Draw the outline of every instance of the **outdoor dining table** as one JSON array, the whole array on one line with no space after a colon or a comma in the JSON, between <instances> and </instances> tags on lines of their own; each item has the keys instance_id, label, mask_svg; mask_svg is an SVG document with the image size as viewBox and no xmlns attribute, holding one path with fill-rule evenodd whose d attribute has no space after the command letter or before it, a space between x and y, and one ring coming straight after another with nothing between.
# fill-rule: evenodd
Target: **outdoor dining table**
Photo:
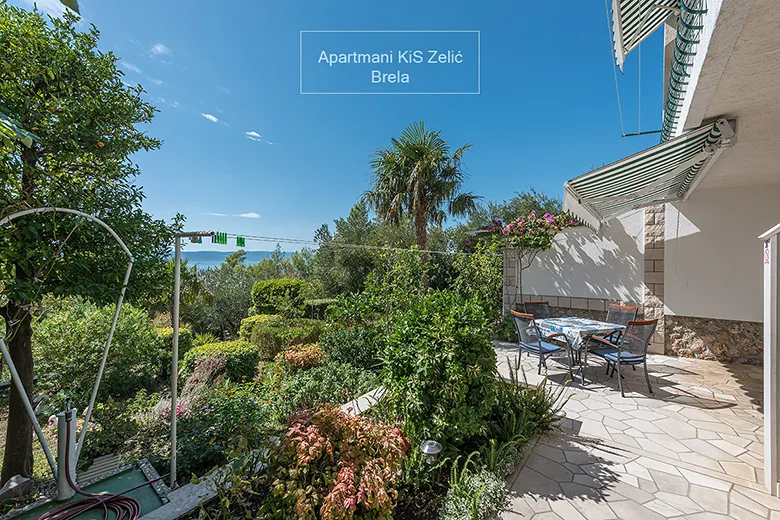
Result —
<instances>
[{"instance_id":1,"label":"outdoor dining table","mask_svg":"<svg viewBox=\"0 0 780 520\"><path fill-rule=\"evenodd\" d=\"M580 365L580 372L582 384L585 384L584 377L584 370L587 366L587 346L589 338L594 335L607 335L625 329L624 325L600 321L587 318L575 317L559 317L534 320L536 324L543 336L547 336L554 333L563 333L567 338L574 352L584 352Z\"/></svg>"}]
</instances>

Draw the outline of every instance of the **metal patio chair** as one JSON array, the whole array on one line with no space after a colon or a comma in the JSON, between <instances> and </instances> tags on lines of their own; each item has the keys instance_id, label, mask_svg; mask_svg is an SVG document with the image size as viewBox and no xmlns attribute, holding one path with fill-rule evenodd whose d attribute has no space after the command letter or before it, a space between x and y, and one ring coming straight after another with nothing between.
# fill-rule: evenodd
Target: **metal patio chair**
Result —
<instances>
[{"instance_id":1,"label":"metal patio chair","mask_svg":"<svg viewBox=\"0 0 780 520\"><path fill-rule=\"evenodd\" d=\"M544 319L552 317L550 307L548 301L541 301L537 302L524 302L524 307L525 313L533 315L536 319Z\"/></svg>"},{"instance_id":2,"label":"metal patio chair","mask_svg":"<svg viewBox=\"0 0 780 520\"><path fill-rule=\"evenodd\" d=\"M632 306L627 306L614 304L610 304L608 308L606 322L621 325L625 327L629 321L636 320L638 309L638 307ZM596 336L598 342L605 343L601 340L606 340L613 345L617 345L623 332L622 330L618 330L603 336Z\"/></svg>"},{"instance_id":3,"label":"metal patio chair","mask_svg":"<svg viewBox=\"0 0 780 520\"><path fill-rule=\"evenodd\" d=\"M621 365L628 365L634 367L639 364L643 365L648 392L653 393L650 383L647 366L647 350L657 325L658 320L651 320L637 321L633 320L628 322L625 329L615 345L608 340L601 337L594 336L592 340L609 345L604 347L589 350L589 352L604 359L607 364L607 374L612 369L611 378L617 369L618 375L618 385L622 396L625 397L622 384Z\"/></svg>"},{"instance_id":4,"label":"metal patio chair","mask_svg":"<svg viewBox=\"0 0 780 520\"><path fill-rule=\"evenodd\" d=\"M548 336L543 336L535 322L535 316L531 314L518 312L511 310L518 335L520 354L524 351L532 355L539 356L538 374L541 374L542 367L547 368L546 359L554 354L565 351L569 357L568 370L573 380L571 350L568 339L564 333L555 333ZM551 343L548 340L554 338L562 338L565 342L565 347Z\"/></svg>"}]
</instances>

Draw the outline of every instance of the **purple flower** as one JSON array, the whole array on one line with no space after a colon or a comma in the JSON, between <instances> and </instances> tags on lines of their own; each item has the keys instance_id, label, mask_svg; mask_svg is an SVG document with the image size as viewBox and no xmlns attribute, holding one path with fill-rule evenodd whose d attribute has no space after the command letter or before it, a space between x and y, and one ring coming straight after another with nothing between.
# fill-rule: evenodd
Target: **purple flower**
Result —
<instances>
[{"instance_id":1,"label":"purple flower","mask_svg":"<svg viewBox=\"0 0 780 520\"><path fill-rule=\"evenodd\" d=\"M504 228L503 227L502 232L504 235L508 234L509 231L508 228Z\"/></svg>"},{"instance_id":2,"label":"purple flower","mask_svg":"<svg viewBox=\"0 0 780 520\"><path fill-rule=\"evenodd\" d=\"M531 210L530 214L532 215L536 215L536 210Z\"/></svg>"},{"instance_id":3,"label":"purple flower","mask_svg":"<svg viewBox=\"0 0 780 520\"><path fill-rule=\"evenodd\" d=\"M468 246L472 245L471 244L471 241L468 239L465 240L465 245Z\"/></svg>"}]
</instances>

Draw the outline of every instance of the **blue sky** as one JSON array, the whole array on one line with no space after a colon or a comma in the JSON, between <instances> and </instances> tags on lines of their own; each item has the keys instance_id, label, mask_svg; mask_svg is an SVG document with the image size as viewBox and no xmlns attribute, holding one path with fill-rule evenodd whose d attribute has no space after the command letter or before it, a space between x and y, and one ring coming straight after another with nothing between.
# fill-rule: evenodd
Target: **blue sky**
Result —
<instances>
[{"instance_id":1,"label":"blue sky","mask_svg":"<svg viewBox=\"0 0 780 520\"><path fill-rule=\"evenodd\" d=\"M514 192L532 187L561 197L563 182L603 163L608 163L657 143L658 135L621 138L605 6L602 1L524 2L407 1L381 2L339 1L152 1L114 2L79 0L84 20L101 30L101 48L120 55L128 83L141 83L160 111L146 131L165 142L160 150L136 156L142 172L139 182L146 192L145 210L165 219L179 212L187 216L187 229L210 229L246 234L311 239L316 228L346 214L370 183L369 155L412 122L423 119L428 127L440 130L453 147L472 142L464 161L469 178L465 188L489 200L509 199ZM481 35L481 93L477 95L300 95L299 90L299 39L301 30L479 30ZM619 79L625 132L637 131L639 106L643 130L659 129L662 105L662 34L656 34L642 45L641 94L638 88L638 53L631 54ZM54 12L61 10L57 0L43 0L38 7ZM247 241L247 249L270 249L275 245ZM31 8L31 0L13 0L9 3ZM204 244L203 249L234 248Z\"/></svg>"}]
</instances>

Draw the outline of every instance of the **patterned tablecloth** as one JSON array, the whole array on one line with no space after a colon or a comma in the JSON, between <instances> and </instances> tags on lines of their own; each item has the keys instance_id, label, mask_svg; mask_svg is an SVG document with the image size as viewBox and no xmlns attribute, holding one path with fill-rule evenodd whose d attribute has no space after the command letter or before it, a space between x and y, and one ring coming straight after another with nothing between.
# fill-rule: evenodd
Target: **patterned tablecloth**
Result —
<instances>
[{"instance_id":1,"label":"patterned tablecloth","mask_svg":"<svg viewBox=\"0 0 780 520\"><path fill-rule=\"evenodd\" d=\"M536 323L542 334L546 336L553 333L564 333L567 337L572 345L576 347L580 345L590 336L594 334L604 335L615 331L625 329L623 325L616 324L578 317L565 317L561 318L549 318L536 320Z\"/></svg>"}]
</instances>

